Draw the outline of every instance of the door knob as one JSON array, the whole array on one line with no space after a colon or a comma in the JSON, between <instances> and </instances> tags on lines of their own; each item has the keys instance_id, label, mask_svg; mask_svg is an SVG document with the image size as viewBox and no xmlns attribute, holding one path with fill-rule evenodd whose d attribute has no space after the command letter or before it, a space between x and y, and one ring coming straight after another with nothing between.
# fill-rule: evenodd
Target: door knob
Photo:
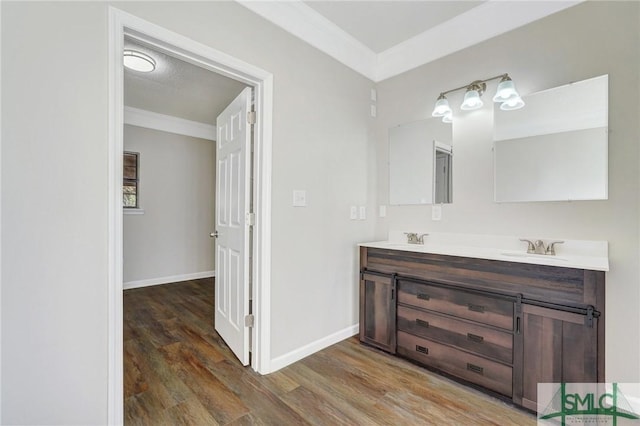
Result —
<instances>
[{"instance_id":1,"label":"door knob","mask_svg":"<svg viewBox=\"0 0 640 426\"><path fill-rule=\"evenodd\" d=\"M215 231L211 233L210 232L210 237L214 238L218 238L218 232L217 230Z\"/></svg>"}]
</instances>

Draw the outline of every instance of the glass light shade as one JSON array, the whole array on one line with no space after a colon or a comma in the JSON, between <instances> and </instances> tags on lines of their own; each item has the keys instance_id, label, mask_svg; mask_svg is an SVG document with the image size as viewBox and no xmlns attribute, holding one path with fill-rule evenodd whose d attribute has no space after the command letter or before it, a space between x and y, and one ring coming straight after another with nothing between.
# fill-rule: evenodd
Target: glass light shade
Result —
<instances>
[{"instance_id":1,"label":"glass light shade","mask_svg":"<svg viewBox=\"0 0 640 426\"><path fill-rule=\"evenodd\" d=\"M520 97L516 90L513 82L510 78L506 77L506 78L502 80L499 84L497 88L496 94L493 98L493 102L505 102L509 100L513 97Z\"/></svg>"},{"instance_id":2,"label":"glass light shade","mask_svg":"<svg viewBox=\"0 0 640 426\"><path fill-rule=\"evenodd\" d=\"M480 97L478 90L472 89L465 92L464 100L461 106L461 110L472 110L480 108L484 105Z\"/></svg>"},{"instance_id":3,"label":"glass light shade","mask_svg":"<svg viewBox=\"0 0 640 426\"><path fill-rule=\"evenodd\" d=\"M451 114L452 112L447 99L444 95L440 95L436 102L432 115L434 117L442 117L448 114Z\"/></svg>"},{"instance_id":4,"label":"glass light shade","mask_svg":"<svg viewBox=\"0 0 640 426\"><path fill-rule=\"evenodd\" d=\"M525 106L525 104L521 97L516 95L501 104L500 109L503 110L509 111L510 110L516 110L521 108Z\"/></svg>"},{"instance_id":5,"label":"glass light shade","mask_svg":"<svg viewBox=\"0 0 640 426\"><path fill-rule=\"evenodd\" d=\"M155 70L156 64L155 60L150 56L140 52L132 50L124 50L123 55L123 62L124 66L130 69L141 72L150 72Z\"/></svg>"},{"instance_id":6,"label":"glass light shade","mask_svg":"<svg viewBox=\"0 0 640 426\"><path fill-rule=\"evenodd\" d=\"M452 117L452 113L450 111L449 113L443 116L442 121L444 123L452 123L453 121Z\"/></svg>"}]
</instances>

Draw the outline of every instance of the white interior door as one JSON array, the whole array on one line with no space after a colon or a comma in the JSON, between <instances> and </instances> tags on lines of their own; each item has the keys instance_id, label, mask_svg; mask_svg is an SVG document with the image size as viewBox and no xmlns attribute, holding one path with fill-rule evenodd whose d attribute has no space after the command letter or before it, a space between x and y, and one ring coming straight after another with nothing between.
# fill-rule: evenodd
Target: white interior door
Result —
<instances>
[{"instance_id":1,"label":"white interior door","mask_svg":"<svg viewBox=\"0 0 640 426\"><path fill-rule=\"evenodd\" d=\"M249 365L249 328L245 326L245 316L249 314L249 226L246 219L250 206L250 152L251 130L247 117L251 107L251 88L246 88L240 94L224 111L217 119L216 159L217 163L215 230L217 234L215 249L216 278L215 283L215 329L243 364Z\"/></svg>"}]
</instances>

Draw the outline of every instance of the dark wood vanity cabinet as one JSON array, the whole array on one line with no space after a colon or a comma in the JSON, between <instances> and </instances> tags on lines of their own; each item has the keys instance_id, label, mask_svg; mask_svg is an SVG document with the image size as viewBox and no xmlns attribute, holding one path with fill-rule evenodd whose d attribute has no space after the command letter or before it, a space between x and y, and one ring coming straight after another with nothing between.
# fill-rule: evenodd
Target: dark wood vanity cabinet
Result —
<instances>
[{"instance_id":1,"label":"dark wood vanity cabinet","mask_svg":"<svg viewBox=\"0 0 640 426\"><path fill-rule=\"evenodd\" d=\"M536 410L537 383L549 383L568 382L587 383L604 381L603 368L598 367L599 357L598 349L603 349L603 342L598 342L598 318L591 313L580 313L570 312L564 309L556 309L525 304L522 307L522 332L516 335L517 356L522 367L519 377L521 385L516 388L513 397L514 402L532 410Z\"/></svg>"},{"instance_id":2,"label":"dark wood vanity cabinet","mask_svg":"<svg viewBox=\"0 0 640 426\"><path fill-rule=\"evenodd\" d=\"M360 283L360 329L359 336L361 341L377 347L391 353L395 353L396 347L396 302L395 298L396 292L396 280L394 274L390 275L371 273L362 273Z\"/></svg>"},{"instance_id":3,"label":"dark wood vanity cabinet","mask_svg":"<svg viewBox=\"0 0 640 426\"><path fill-rule=\"evenodd\" d=\"M360 318L360 340L364 342L505 396L517 404L532 410L536 410L537 382L604 382L604 272L403 251L361 247Z\"/></svg>"}]
</instances>

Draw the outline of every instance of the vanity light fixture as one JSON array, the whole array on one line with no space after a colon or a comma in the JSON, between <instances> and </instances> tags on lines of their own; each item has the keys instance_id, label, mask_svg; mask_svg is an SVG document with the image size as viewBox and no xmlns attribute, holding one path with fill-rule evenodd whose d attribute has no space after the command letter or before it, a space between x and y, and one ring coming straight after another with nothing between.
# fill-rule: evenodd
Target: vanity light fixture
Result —
<instances>
[{"instance_id":1,"label":"vanity light fixture","mask_svg":"<svg viewBox=\"0 0 640 426\"><path fill-rule=\"evenodd\" d=\"M156 67L156 63L154 59L150 56L144 53L135 50L125 49L123 53L123 62L124 66L130 69L141 72L149 72L154 71Z\"/></svg>"},{"instance_id":2,"label":"vanity light fixture","mask_svg":"<svg viewBox=\"0 0 640 426\"><path fill-rule=\"evenodd\" d=\"M497 76L482 80L477 80L467 85L459 87L440 93L432 113L432 117L442 117L443 122L448 123L452 123L452 111L445 95L459 90L466 89L463 102L460 108L463 110L473 110L483 107L483 102L481 97L486 90L486 83L490 81L500 79L496 93L492 100L495 102L501 103L500 108L503 110L514 110L522 108L525 104L515 88L515 85L507 73Z\"/></svg>"}]
</instances>

